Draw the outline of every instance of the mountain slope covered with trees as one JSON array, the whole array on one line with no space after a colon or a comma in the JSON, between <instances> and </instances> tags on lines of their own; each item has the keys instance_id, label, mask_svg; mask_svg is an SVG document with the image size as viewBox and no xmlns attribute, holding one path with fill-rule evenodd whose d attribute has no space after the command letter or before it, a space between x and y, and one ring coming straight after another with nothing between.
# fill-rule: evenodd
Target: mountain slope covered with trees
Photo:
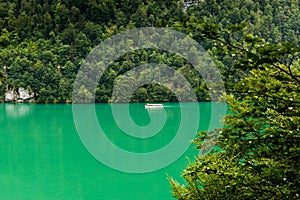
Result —
<instances>
[{"instance_id":1,"label":"mountain slope covered with trees","mask_svg":"<svg viewBox=\"0 0 300 200\"><path fill-rule=\"evenodd\" d=\"M183 175L186 182L182 185L171 179L174 197L178 199L300 199L300 167L299 163L300 157L300 95L300 61L299 56L300 28L299 1L295 0L210 0L196 1L186 8L183 1L169 0L87 0L7 0L0 0L0 102L4 101L5 92L24 88L34 94L34 103L71 103L73 84L80 65L91 50L102 41L122 31L142 27L169 27L191 36L204 47L216 62L222 74L228 94L227 98L231 112L225 118L225 127L208 133L200 133L195 141L201 149L204 137L208 136L211 140L205 140L208 152L215 142L223 151L209 153L205 156L200 156L184 170ZM191 84L199 101L208 101L210 97L205 83L197 72L187 61L170 53L154 49L147 49L129 53L115 61L105 72L95 91L83 90L85 97L90 92L96 92L96 102L110 102L113 86L122 74L140 64L151 63L167 64L184 75ZM135 102L146 101L176 101L174 94L166 88L156 84L140 87L130 99Z\"/></svg>"},{"instance_id":2,"label":"mountain slope covered with trees","mask_svg":"<svg viewBox=\"0 0 300 200\"><path fill-rule=\"evenodd\" d=\"M190 19L194 19L216 23L224 27L240 23L246 23L248 33L264 38L267 42L274 43L282 41L298 42L300 17L299 16L299 1L249 1L199 1L198 6L191 6L185 9L182 1L167 0L169 1L129 0L122 1L110 0L99 1L93 0L89 1L47 0L23 0L19 1L13 0L6 1L2 0L0 6L0 100L4 101L4 93L9 90L16 91L21 87L25 88L35 94L34 101L40 103L71 103L71 94L75 77L82 61L92 49L102 41L117 33L129 29L148 26L161 27L176 27L176 23ZM205 84L189 64L177 57L155 50L151 51L141 50L124 57L114 63L105 73L96 91L96 102L109 102L111 98L112 86L116 77L140 63L155 62L167 64L184 74L190 82L196 93L198 100L205 101L210 99ZM199 39L200 44L204 46L216 60L223 74L227 89L231 90L233 85L247 74L246 70L237 70L230 74L234 61L232 57L219 53L213 43L207 40ZM147 85L137 91L131 101L177 101L172 92L163 87L156 85ZM184 28L179 28L180 31L185 32ZM236 34L236 39L240 38Z\"/></svg>"},{"instance_id":3,"label":"mountain slope covered with trees","mask_svg":"<svg viewBox=\"0 0 300 200\"><path fill-rule=\"evenodd\" d=\"M4 95L4 91L8 89L16 90L20 87L26 88L35 93L35 101L42 103L65 103L71 101L72 85L80 65L91 49L107 38L123 30L146 26L164 26L172 21L173 18L180 17L183 13L176 1L113 1L109 0L101 1L47 1L25 0L19 1L14 0L10 1L0 1L0 67L1 65L0 76L1 98L3 101ZM107 102L111 93L110 81L97 90L97 102ZM105 77L117 77L114 71L110 70ZM122 68L127 68L121 62L118 68L122 73ZM103 78L105 83L107 78Z\"/></svg>"}]
</instances>

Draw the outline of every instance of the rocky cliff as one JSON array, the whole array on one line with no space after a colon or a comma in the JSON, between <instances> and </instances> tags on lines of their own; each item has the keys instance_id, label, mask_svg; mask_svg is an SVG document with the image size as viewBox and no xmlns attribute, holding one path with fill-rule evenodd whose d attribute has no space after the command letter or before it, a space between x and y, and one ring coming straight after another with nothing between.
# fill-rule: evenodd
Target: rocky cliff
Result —
<instances>
[{"instance_id":1,"label":"rocky cliff","mask_svg":"<svg viewBox=\"0 0 300 200\"><path fill-rule=\"evenodd\" d=\"M34 97L34 93L31 92L27 89L21 87L16 90L12 89L6 91L5 93L5 97L4 101L7 102L23 102L32 100Z\"/></svg>"}]
</instances>

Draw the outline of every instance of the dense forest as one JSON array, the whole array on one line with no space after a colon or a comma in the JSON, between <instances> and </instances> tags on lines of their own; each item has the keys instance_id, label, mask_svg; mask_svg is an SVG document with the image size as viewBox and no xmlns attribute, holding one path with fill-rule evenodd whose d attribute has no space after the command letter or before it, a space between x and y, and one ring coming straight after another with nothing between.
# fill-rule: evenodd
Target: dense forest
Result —
<instances>
[{"instance_id":1,"label":"dense forest","mask_svg":"<svg viewBox=\"0 0 300 200\"><path fill-rule=\"evenodd\" d=\"M84 59L94 47L106 39L122 31L142 27L168 27L190 36L202 45L216 62L225 84L227 95L225 99L230 109L224 120L224 128L200 133L195 142L202 153L184 171L182 175L185 181L183 185L170 177L173 195L176 199L300 199L300 93L300 16L298 0L196 0L188 4L184 1L168 0L87 0L72 1L68 0L0 0L0 102L5 101L5 93L9 91L18 92L18 88L24 88L34 94L33 103L71 103L74 80ZM95 102L111 102L113 85L117 83L127 84L122 78L125 73L136 66L148 63L166 64L184 76L190 83L199 101L207 101L211 98L204 80L186 60L168 52L155 49L144 49L131 52L116 60L106 70L100 80L95 91L90 91L86 88L82 88L84 98L89 97L91 92L96 93ZM173 101L178 100L172 91L158 84L149 84L138 88L130 99L134 102ZM138 81L144 78L142 73L134 78ZM221 151L211 151L216 144ZM192 52L193 48L184 50Z\"/></svg>"},{"instance_id":2,"label":"dense forest","mask_svg":"<svg viewBox=\"0 0 300 200\"><path fill-rule=\"evenodd\" d=\"M220 65L227 85L226 101L229 105L229 112L224 119L224 124L222 128L200 133L194 141L200 151L194 162L189 163L188 167L183 171L184 185L170 177L173 195L177 199L286 199L300 199L300 165L298 161L300 157L300 63L299 28L298 19L299 1L244 1L233 3L226 3L231 9L225 12L225 1L220 2L207 1L191 8L191 18L178 22L177 26L187 30L193 38L206 41L214 56L224 65ZM216 145L222 150L215 150Z\"/></svg>"},{"instance_id":3,"label":"dense forest","mask_svg":"<svg viewBox=\"0 0 300 200\"><path fill-rule=\"evenodd\" d=\"M0 6L0 24L1 34L0 41L1 49L0 53L1 77L1 99L3 100L4 91L10 89L17 91L20 86L27 89L35 94L35 101L39 103L71 103L73 83L82 61L90 51L94 47L107 38L121 31L137 27L152 26L165 26L176 18L183 16L183 11L180 6L176 1L113 1L109 0L101 1L31 1L24 0L20 1L1 1ZM120 60L106 72L106 76L102 79L96 92L97 94L96 102L108 102L110 99L113 80L118 74L122 73L140 62L148 60L149 54L142 52L139 52ZM156 97L156 92L153 92L148 99L152 96L156 100L164 100L160 97ZM163 94L161 87L154 85L152 90L160 90ZM140 54L145 54L145 57L140 58ZM162 56L161 60L165 60Z\"/></svg>"},{"instance_id":4,"label":"dense forest","mask_svg":"<svg viewBox=\"0 0 300 200\"><path fill-rule=\"evenodd\" d=\"M298 1L283 1L279 0L273 1L196 1L192 6L186 7L184 1L176 1L172 0L162 1L139 0L135 1L127 0L122 1L106 0L100 1L92 0L88 1L48 0L11 0L7 1L0 1L0 28L1 32L0 39L0 101L4 101L5 91L12 91L18 92L18 88L22 87L34 94L34 102L41 103L70 103L72 99L72 92L74 80L83 60L94 47L107 38L125 30L142 27L171 27L184 33L188 30L183 27L177 26L178 22L194 19L218 24L222 27L243 23L247 26L246 32L262 38L271 43L277 43L283 41L298 42L300 22ZM174 55L154 50L139 50L123 57L116 61L107 69L96 90L96 102L110 102L113 83L118 76L140 64L149 62L167 64L184 75L191 84L199 101L211 100L205 83L192 67L183 59ZM234 58L219 52L213 42L199 38L199 43L205 47L214 58L223 74L224 80L228 91L233 91L232 86L247 74L247 70L232 70ZM131 101L177 101L173 93L165 87L155 84L150 84L139 88L132 97ZM237 41L239 36L235 35Z\"/></svg>"}]
</instances>

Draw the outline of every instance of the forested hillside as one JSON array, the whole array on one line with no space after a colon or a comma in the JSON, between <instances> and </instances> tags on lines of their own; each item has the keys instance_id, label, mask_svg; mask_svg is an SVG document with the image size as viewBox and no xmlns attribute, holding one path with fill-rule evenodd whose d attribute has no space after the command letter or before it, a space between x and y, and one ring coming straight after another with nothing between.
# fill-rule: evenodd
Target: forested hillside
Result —
<instances>
[{"instance_id":1,"label":"forested hillside","mask_svg":"<svg viewBox=\"0 0 300 200\"><path fill-rule=\"evenodd\" d=\"M174 27L185 33L184 28L175 26L178 22L194 19L217 23L224 27L234 24L245 22L247 33L263 37L267 42L274 43L281 41L290 41L296 43L299 39L300 26L299 5L298 1L265 0L261 1L241 1L237 0L231 1L202 1L196 6L191 6L185 10L183 2L174 0L161 1L157 0L126 0L122 1L114 0L91 0L87 1L81 0L74 1L66 0L11 0L7 1L1 0L0 5L0 90L0 101L4 101L4 91L17 91L21 87L25 88L34 94L34 102L43 103L71 103L73 83L80 65L91 49L107 38L121 31L138 27L152 26L157 27ZM109 102L111 98L112 87L115 78L129 69L141 63L155 62L168 64L185 75L190 82L199 100L204 101L210 99L205 84L189 64L176 56L154 50L145 50L134 52L118 60L107 70L96 91L96 102ZM234 62L233 58L218 52L213 43L199 39L200 43L207 49L216 60L224 76L229 91L232 87L232 83L236 82L248 72L245 70L236 70L232 73L227 73L232 67ZM177 101L172 92L159 85L149 85L137 90L131 101ZM235 35L237 41L239 36Z\"/></svg>"},{"instance_id":2,"label":"forested hillside","mask_svg":"<svg viewBox=\"0 0 300 200\"><path fill-rule=\"evenodd\" d=\"M300 199L300 166L298 161L300 157L300 72L299 19L299 3L295 1L274 1L235 1L231 4L226 1L215 3L208 1L188 10L190 17L186 20L178 22L177 26L187 30L193 38L206 43L215 57L222 61L220 66L227 84L227 93L226 97L230 112L225 116L223 128L200 133L194 141L200 151L198 155L181 174L185 181L183 185L170 177L173 197L181 200L192 199ZM216 150L216 146L221 149ZM234 87L232 83L236 83Z\"/></svg>"}]
</instances>

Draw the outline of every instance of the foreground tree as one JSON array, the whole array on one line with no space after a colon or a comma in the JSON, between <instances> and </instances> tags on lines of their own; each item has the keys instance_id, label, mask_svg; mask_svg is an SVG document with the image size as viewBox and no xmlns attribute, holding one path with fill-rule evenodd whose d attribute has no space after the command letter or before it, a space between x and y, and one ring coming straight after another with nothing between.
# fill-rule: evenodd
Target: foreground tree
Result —
<instances>
[{"instance_id":1,"label":"foreground tree","mask_svg":"<svg viewBox=\"0 0 300 200\"><path fill-rule=\"evenodd\" d=\"M178 199L300 199L300 193L300 83L300 69L299 48L288 43L271 44L251 35L244 35L237 40L236 36L242 32L244 26L232 26L224 30L218 26L205 23L190 23L185 25L194 31L196 38L204 37L217 42L221 54L234 56L233 71L241 68L248 72L248 76L244 78L235 86L235 90L241 93L243 97L239 99L229 94L226 99L230 107L230 112L225 118L223 128L207 133L199 133L199 137L195 141L200 149L204 145L210 148L209 143L203 145L203 138L208 134L217 141L216 145L220 147L222 151L212 151L204 157L201 153L184 171L182 175L187 184L183 185L174 180L170 179L174 197Z\"/></svg>"}]
</instances>

